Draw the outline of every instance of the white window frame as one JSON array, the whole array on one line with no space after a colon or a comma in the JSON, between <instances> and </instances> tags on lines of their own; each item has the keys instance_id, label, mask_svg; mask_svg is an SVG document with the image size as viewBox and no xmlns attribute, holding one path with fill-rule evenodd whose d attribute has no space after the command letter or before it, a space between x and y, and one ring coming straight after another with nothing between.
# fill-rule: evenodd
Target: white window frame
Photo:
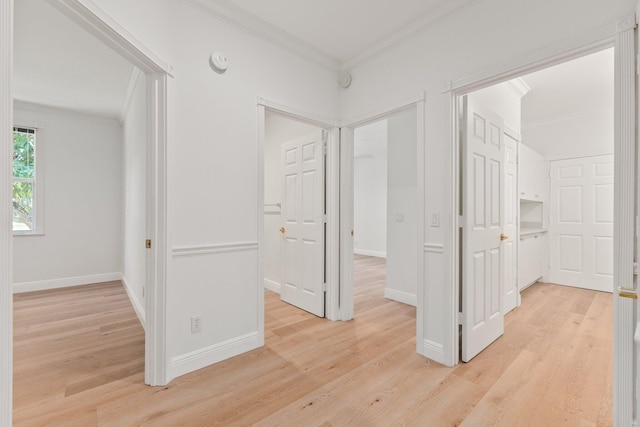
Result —
<instances>
[{"instance_id":1,"label":"white window frame","mask_svg":"<svg viewBox=\"0 0 640 427\"><path fill-rule=\"evenodd\" d=\"M32 129L35 130L36 139L35 148L35 165L34 192L34 210L33 214L34 218L32 230L12 230L14 236L35 236L44 235L44 144L44 125L40 123L21 124L16 122L13 127L18 128ZM12 183L16 178L12 176Z\"/></svg>"}]
</instances>

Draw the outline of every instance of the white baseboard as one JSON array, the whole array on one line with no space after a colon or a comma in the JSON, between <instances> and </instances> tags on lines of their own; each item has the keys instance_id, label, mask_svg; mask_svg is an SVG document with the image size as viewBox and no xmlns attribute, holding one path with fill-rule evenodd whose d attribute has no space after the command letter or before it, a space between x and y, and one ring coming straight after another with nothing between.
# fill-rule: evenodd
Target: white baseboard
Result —
<instances>
[{"instance_id":1,"label":"white baseboard","mask_svg":"<svg viewBox=\"0 0 640 427\"><path fill-rule=\"evenodd\" d=\"M258 336L258 332L253 332L249 334L235 338L182 355L173 358L171 362L171 371L170 380L213 364L232 357L249 351L259 347Z\"/></svg>"},{"instance_id":2,"label":"white baseboard","mask_svg":"<svg viewBox=\"0 0 640 427\"><path fill-rule=\"evenodd\" d=\"M144 304L140 300L131 287L127 278L122 274L121 279L124 288L127 293L130 300L138 318L143 328L145 328L146 312Z\"/></svg>"},{"instance_id":3,"label":"white baseboard","mask_svg":"<svg viewBox=\"0 0 640 427\"><path fill-rule=\"evenodd\" d=\"M417 295L389 288L385 288L384 293L384 297L393 300L406 304L411 305L415 307L417 304Z\"/></svg>"},{"instance_id":4,"label":"white baseboard","mask_svg":"<svg viewBox=\"0 0 640 427\"><path fill-rule=\"evenodd\" d=\"M439 343L434 342L430 340L425 339L423 342L423 347L424 351L423 355L427 358L435 361L444 365L449 366L446 362L445 358L443 345Z\"/></svg>"},{"instance_id":5,"label":"white baseboard","mask_svg":"<svg viewBox=\"0 0 640 427\"><path fill-rule=\"evenodd\" d=\"M121 272L109 273L93 275L73 277L39 281L18 283L14 283L12 286L13 293L20 293L54 289L77 286L100 283L104 282L117 281L121 281Z\"/></svg>"},{"instance_id":6,"label":"white baseboard","mask_svg":"<svg viewBox=\"0 0 640 427\"><path fill-rule=\"evenodd\" d=\"M271 280L265 278L264 281L264 287L269 290L275 292L279 294L281 293L281 284Z\"/></svg>"},{"instance_id":7,"label":"white baseboard","mask_svg":"<svg viewBox=\"0 0 640 427\"><path fill-rule=\"evenodd\" d=\"M369 256L381 258L386 258L387 256L386 252L378 251L374 251L363 249L354 249L354 254L359 255Z\"/></svg>"}]
</instances>

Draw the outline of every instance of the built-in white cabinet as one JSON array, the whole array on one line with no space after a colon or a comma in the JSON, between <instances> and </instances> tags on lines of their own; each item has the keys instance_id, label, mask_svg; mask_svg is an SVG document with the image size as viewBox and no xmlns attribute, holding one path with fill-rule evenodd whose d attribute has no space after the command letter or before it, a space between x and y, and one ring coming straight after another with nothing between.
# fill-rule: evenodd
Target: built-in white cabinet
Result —
<instances>
[{"instance_id":1,"label":"built-in white cabinet","mask_svg":"<svg viewBox=\"0 0 640 427\"><path fill-rule=\"evenodd\" d=\"M546 163L544 159L540 154L520 142L519 151L519 185L520 199L539 201L546 201L548 189L548 174L546 168Z\"/></svg>"},{"instance_id":2,"label":"built-in white cabinet","mask_svg":"<svg viewBox=\"0 0 640 427\"><path fill-rule=\"evenodd\" d=\"M521 290L540 279L544 275L543 264L544 244L546 232L544 231L530 233L520 234L518 250L518 287Z\"/></svg>"},{"instance_id":3,"label":"built-in white cabinet","mask_svg":"<svg viewBox=\"0 0 640 427\"><path fill-rule=\"evenodd\" d=\"M541 155L520 142L519 147L519 167L518 171L519 189L519 220L518 271L518 286L521 290L535 282L545 275L547 231L547 218L549 180L546 161Z\"/></svg>"}]
</instances>

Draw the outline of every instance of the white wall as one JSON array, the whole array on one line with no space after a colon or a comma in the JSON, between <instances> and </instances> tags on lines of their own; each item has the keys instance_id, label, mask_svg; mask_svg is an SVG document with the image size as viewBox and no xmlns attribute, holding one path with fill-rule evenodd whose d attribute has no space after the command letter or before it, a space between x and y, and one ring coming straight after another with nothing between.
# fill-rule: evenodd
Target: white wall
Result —
<instances>
[{"instance_id":1,"label":"white wall","mask_svg":"<svg viewBox=\"0 0 640 427\"><path fill-rule=\"evenodd\" d=\"M523 125L522 138L523 143L534 148L539 152L548 160L580 157L601 155L613 153L614 137L614 118L613 111L593 111L579 114L568 117L564 117L537 123ZM526 96L523 100L523 108L526 108Z\"/></svg>"},{"instance_id":2,"label":"white wall","mask_svg":"<svg viewBox=\"0 0 640 427\"><path fill-rule=\"evenodd\" d=\"M44 165L44 184L45 197L44 216L44 235L30 236L16 236L13 240L14 268L13 273L14 291L24 291L63 286L84 284L119 279L121 270L122 226L122 146L121 141L122 127L114 120L15 101L15 124L39 127L37 142L40 158Z\"/></svg>"},{"instance_id":3,"label":"white wall","mask_svg":"<svg viewBox=\"0 0 640 427\"><path fill-rule=\"evenodd\" d=\"M146 94L146 79L144 73L139 73L135 83L135 88L131 96L124 121L123 156L122 160L123 170L123 209L124 213L123 228L122 278L125 288L128 292L133 305L143 325L145 321L144 287L146 282L146 250L144 244L147 237L146 224L146 171L147 117Z\"/></svg>"},{"instance_id":4,"label":"white wall","mask_svg":"<svg viewBox=\"0 0 640 427\"><path fill-rule=\"evenodd\" d=\"M418 260L417 249L418 245L417 226L417 135L416 111L414 107L388 118L387 219L387 276L384 296L407 304L416 305Z\"/></svg>"},{"instance_id":5,"label":"white wall","mask_svg":"<svg viewBox=\"0 0 640 427\"><path fill-rule=\"evenodd\" d=\"M387 257L387 142L388 138L387 119L354 129L354 253L371 256L382 257Z\"/></svg>"},{"instance_id":6,"label":"white wall","mask_svg":"<svg viewBox=\"0 0 640 427\"><path fill-rule=\"evenodd\" d=\"M265 204L282 203L282 165L280 148L283 143L318 131L318 128L271 113L267 112L265 121L264 176L265 189L264 198ZM281 210L277 207L264 207L264 245L263 260L265 287L279 293L282 282L282 235L278 229L283 226L280 214Z\"/></svg>"},{"instance_id":7,"label":"white wall","mask_svg":"<svg viewBox=\"0 0 640 427\"><path fill-rule=\"evenodd\" d=\"M440 212L441 227L424 226L425 234L421 238L426 245L424 255L424 318L418 330L423 332L422 343L418 337L418 348L427 356L446 364L452 364L456 359L456 309L454 271L455 196L453 167L454 151L451 116L453 110L451 93L446 91L448 83L490 75L488 70L505 71L527 65L538 55L545 55L583 46L584 42L578 39L606 28L609 35L614 35L616 21L635 12L635 0L619 0L604 2L596 0L558 2L551 0L528 2L504 0L483 0L443 22L351 69L352 85L341 93L341 118L346 122L355 121L372 113L389 110L416 98L417 93L426 92L425 113L425 211L428 219L431 212Z\"/></svg>"},{"instance_id":8,"label":"white wall","mask_svg":"<svg viewBox=\"0 0 640 427\"><path fill-rule=\"evenodd\" d=\"M113 17L139 40L173 66L175 76L169 80L169 122L168 161L168 246L166 310L168 373L169 379L261 345L259 312L262 298L258 291L263 278L258 276L258 215L263 206L258 206L258 97L333 121L337 118L338 88L335 72L238 30L191 5L171 0L145 1L132 7L128 1L95 0L96 4ZM227 55L231 66L224 75L214 72L209 65L209 54L219 50ZM191 334L191 317L194 313L202 315L202 331Z\"/></svg>"}]
</instances>

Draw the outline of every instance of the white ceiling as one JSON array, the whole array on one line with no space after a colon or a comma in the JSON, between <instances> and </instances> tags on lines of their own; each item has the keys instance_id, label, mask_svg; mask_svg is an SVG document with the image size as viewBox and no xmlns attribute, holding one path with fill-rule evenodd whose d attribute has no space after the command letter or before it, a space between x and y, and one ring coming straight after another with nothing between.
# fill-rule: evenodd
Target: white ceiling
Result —
<instances>
[{"instance_id":1,"label":"white ceiling","mask_svg":"<svg viewBox=\"0 0 640 427\"><path fill-rule=\"evenodd\" d=\"M184 0L202 7L226 21L260 36L292 47L291 43L297 44L297 51L317 59L321 56L326 64L343 69L361 61L377 52L437 23L463 8L480 0L324 0L320 1L276 0L263 1L249 0Z\"/></svg>"},{"instance_id":2,"label":"white ceiling","mask_svg":"<svg viewBox=\"0 0 640 427\"><path fill-rule=\"evenodd\" d=\"M612 48L554 66L522 77L524 81L532 90L522 98L522 121L523 127L532 126L551 120L569 117L587 113L598 112L613 115L614 101L614 52Z\"/></svg>"},{"instance_id":3,"label":"white ceiling","mask_svg":"<svg viewBox=\"0 0 640 427\"><path fill-rule=\"evenodd\" d=\"M133 66L59 12L44 0L15 1L14 97L19 100L60 107L113 117L121 115ZM299 45L343 66L366 57L479 0L400 0L392 1L350 0L326 0L314 2L302 2L298 0L184 0L205 2L208 6L229 16L229 8L235 8L235 21L242 21L237 12L253 18L244 22L255 27L258 21ZM594 110L613 109L613 49L601 52L525 76L523 80L533 89L523 99L522 122L525 127L545 120Z\"/></svg>"},{"instance_id":4,"label":"white ceiling","mask_svg":"<svg viewBox=\"0 0 640 427\"><path fill-rule=\"evenodd\" d=\"M121 114L133 66L43 0L14 1L15 14L14 23L14 73L13 88L14 98L18 100L82 111L118 119Z\"/></svg>"}]
</instances>

